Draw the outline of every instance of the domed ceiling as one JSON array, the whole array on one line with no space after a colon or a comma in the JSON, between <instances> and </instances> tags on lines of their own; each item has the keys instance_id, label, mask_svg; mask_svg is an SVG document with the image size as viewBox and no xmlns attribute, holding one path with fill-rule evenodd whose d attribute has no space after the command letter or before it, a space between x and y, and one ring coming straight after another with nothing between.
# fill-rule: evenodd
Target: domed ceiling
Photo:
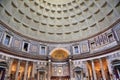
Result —
<instances>
[{"instance_id":1,"label":"domed ceiling","mask_svg":"<svg viewBox=\"0 0 120 80\"><path fill-rule=\"evenodd\" d=\"M0 20L6 24L12 29L21 34L28 37L43 41L52 42L66 42L75 41L87 38L96 34L108 28L115 22L120 18L120 0L0 0Z\"/></svg>"}]
</instances>

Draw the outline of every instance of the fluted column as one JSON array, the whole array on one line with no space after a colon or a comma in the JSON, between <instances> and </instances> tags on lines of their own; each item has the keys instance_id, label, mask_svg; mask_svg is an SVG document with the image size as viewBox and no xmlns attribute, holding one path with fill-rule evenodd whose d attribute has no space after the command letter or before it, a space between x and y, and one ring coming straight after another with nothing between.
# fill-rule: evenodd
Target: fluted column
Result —
<instances>
[{"instance_id":1,"label":"fluted column","mask_svg":"<svg viewBox=\"0 0 120 80\"><path fill-rule=\"evenodd\" d=\"M70 71L70 80L74 79L73 78L73 74L72 63L72 59L69 59Z\"/></svg>"},{"instance_id":2,"label":"fluted column","mask_svg":"<svg viewBox=\"0 0 120 80\"><path fill-rule=\"evenodd\" d=\"M92 68L94 80L97 80L96 75L95 69L94 62L95 61L91 60L92 64Z\"/></svg>"},{"instance_id":3,"label":"fluted column","mask_svg":"<svg viewBox=\"0 0 120 80\"><path fill-rule=\"evenodd\" d=\"M101 70L103 79L106 80L105 74L103 68L104 70L103 64L101 59L99 59L100 65Z\"/></svg>"},{"instance_id":4,"label":"fluted column","mask_svg":"<svg viewBox=\"0 0 120 80\"><path fill-rule=\"evenodd\" d=\"M38 69L37 72L37 79L40 80L40 74Z\"/></svg>"},{"instance_id":5,"label":"fluted column","mask_svg":"<svg viewBox=\"0 0 120 80\"><path fill-rule=\"evenodd\" d=\"M46 76L47 72L45 70L45 80L46 80Z\"/></svg>"},{"instance_id":6,"label":"fluted column","mask_svg":"<svg viewBox=\"0 0 120 80\"><path fill-rule=\"evenodd\" d=\"M20 67L20 62L22 61L18 60L17 69L16 68L15 80L19 79L18 78L19 71Z\"/></svg>"},{"instance_id":7,"label":"fluted column","mask_svg":"<svg viewBox=\"0 0 120 80\"><path fill-rule=\"evenodd\" d=\"M77 79L77 75L75 71L75 80Z\"/></svg>"},{"instance_id":8,"label":"fluted column","mask_svg":"<svg viewBox=\"0 0 120 80\"><path fill-rule=\"evenodd\" d=\"M12 66L14 60L12 59L10 59L8 72L8 76L10 76L11 72Z\"/></svg>"},{"instance_id":9,"label":"fluted column","mask_svg":"<svg viewBox=\"0 0 120 80\"><path fill-rule=\"evenodd\" d=\"M84 62L85 65L84 66L86 70L85 69L86 73L84 74L86 74L86 78L89 80L89 77L87 76L89 76L87 64L87 61Z\"/></svg>"},{"instance_id":10,"label":"fluted column","mask_svg":"<svg viewBox=\"0 0 120 80\"><path fill-rule=\"evenodd\" d=\"M32 67L32 78L34 78L35 70L36 69L35 66L36 65L34 61Z\"/></svg>"},{"instance_id":11,"label":"fluted column","mask_svg":"<svg viewBox=\"0 0 120 80\"><path fill-rule=\"evenodd\" d=\"M27 76L28 68L28 61L26 61L25 69L24 76L24 80L26 80Z\"/></svg>"},{"instance_id":12,"label":"fluted column","mask_svg":"<svg viewBox=\"0 0 120 80\"><path fill-rule=\"evenodd\" d=\"M113 80L113 74L111 66L112 66L110 61L107 59L106 58L108 70L109 71L111 80Z\"/></svg>"},{"instance_id":13,"label":"fluted column","mask_svg":"<svg viewBox=\"0 0 120 80\"><path fill-rule=\"evenodd\" d=\"M37 80L40 80L40 74L39 70L40 66L40 62L38 61L36 65L37 76Z\"/></svg>"},{"instance_id":14,"label":"fluted column","mask_svg":"<svg viewBox=\"0 0 120 80\"><path fill-rule=\"evenodd\" d=\"M51 60L49 58L48 63L48 80L50 80L51 76Z\"/></svg>"},{"instance_id":15,"label":"fluted column","mask_svg":"<svg viewBox=\"0 0 120 80\"><path fill-rule=\"evenodd\" d=\"M45 71L43 74L43 80L45 80Z\"/></svg>"}]
</instances>

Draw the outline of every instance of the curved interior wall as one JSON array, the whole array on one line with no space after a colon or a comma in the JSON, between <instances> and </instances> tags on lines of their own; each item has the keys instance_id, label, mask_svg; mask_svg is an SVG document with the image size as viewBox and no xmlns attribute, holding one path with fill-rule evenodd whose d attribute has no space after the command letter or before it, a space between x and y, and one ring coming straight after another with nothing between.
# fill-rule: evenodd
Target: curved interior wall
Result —
<instances>
[{"instance_id":1,"label":"curved interior wall","mask_svg":"<svg viewBox=\"0 0 120 80\"><path fill-rule=\"evenodd\" d=\"M44 59L45 61L48 57L50 52L56 48L64 48L70 52L70 56L74 57L80 59L78 58L83 58L97 55L104 54L104 51L109 50L115 49L119 47L119 32L120 28L119 20L118 22L114 24L111 28L102 33L98 35L93 37L94 38L89 38L89 39L77 42L69 43L57 44L59 43L46 43L40 42L33 40L29 40L31 39L22 36L18 34L13 32L5 27L6 25L5 26L2 22L1 24L0 29L0 38L1 50L12 54L29 58L40 59Z\"/></svg>"},{"instance_id":2,"label":"curved interior wall","mask_svg":"<svg viewBox=\"0 0 120 80\"><path fill-rule=\"evenodd\" d=\"M115 71L120 71L119 66L120 68L120 18L120 0L106 0L102 1L98 0L92 0L89 4L89 0L86 0L79 2L75 2L78 0L74 0L65 4L56 4L51 2L54 0L49 1L45 0L41 0L41 4L39 4L39 1L35 0L26 1L22 0L18 1L8 0L1 0L0 5L0 67L2 62L6 62L7 66L2 65L2 71L6 70L6 74L2 76L4 76L6 80L12 77L12 80L23 79L23 80L28 79L35 79L39 80L42 75L42 79L49 80L54 80L60 77L64 80L68 79L74 80L79 79L77 80L83 79L82 80L86 79L91 80L95 79L95 80L103 78L105 80L109 80L116 79L120 78L120 75L118 78L118 72ZM58 62L56 60L52 60L49 53L57 48L63 48L69 51L70 55L66 61L62 61ZM42 12L46 14L43 15L41 12L34 10L37 8L33 6L39 7ZM80 7L84 9L79 12ZM74 12L75 10L75 14L67 14ZM79 3L81 6L76 5L76 3ZM74 5L74 8L69 6ZM65 14L61 16L62 12ZM42 21L37 18L43 19ZM93 13L89 13L91 10ZM69 19L72 22L68 22ZM57 29L61 30L57 32ZM66 73L63 72L64 69ZM76 73L80 72L81 74ZM56 21L55 23L54 25L54 21ZM60 39L62 36L62 40ZM59 72L60 74L61 76L59 76ZM67 76L63 76L64 74ZM87 17L80 17L85 16ZM46 4L46 6L43 5ZM48 19L48 21L45 20ZM39 30L38 28L39 25Z\"/></svg>"},{"instance_id":3,"label":"curved interior wall","mask_svg":"<svg viewBox=\"0 0 120 80\"><path fill-rule=\"evenodd\" d=\"M35 79L39 80L40 78L40 76L47 76L42 78L47 79L49 79L48 80L57 78L59 77L58 74L55 74L56 70L55 66L59 66L59 69L63 71L65 68L69 71L65 71L68 73L63 73L60 75L65 74L66 74L66 76L62 76L63 79L70 79L75 80L80 77L73 76L76 75L77 75L81 76L81 80L82 79L86 78L90 80L95 79L100 79L100 76L97 75L101 75L104 77L101 77L107 80L117 78L115 73L114 75L114 73L116 62L120 60L120 35L119 37L120 29L120 24L118 20L110 29L109 29L98 35L93 37L86 40L80 41L79 42L67 43L57 44L59 43L45 43L36 41L23 36L11 31L11 29L8 29L5 24L4 25L1 21L0 28L0 61L6 62L9 66L6 70L7 72L5 79L6 77L6 79L12 76L12 79L18 79L18 76L20 79L24 79L26 78L31 79ZM71 53L68 60L63 64L65 62L60 62L52 61L52 60L49 54L52 50L53 50L57 48L63 48L67 50ZM77 74L76 71L77 68L80 68L82 73L83 74ZM45 73L45 74L38 75L42 72L41 71ZM65 67L61 67L61 65L62 63L62 66L66 66ZM51 71L55 73L54 74L52 73L51 72ZM25 76L20 76L20 75L24 75ZM105 75L105 76L102 75L106 74ZM98 73L101 72L103 73ZM52 67L52 71L51 69ZM28 73L27 71L28 69Z\"/></svg>"}]
</instances>

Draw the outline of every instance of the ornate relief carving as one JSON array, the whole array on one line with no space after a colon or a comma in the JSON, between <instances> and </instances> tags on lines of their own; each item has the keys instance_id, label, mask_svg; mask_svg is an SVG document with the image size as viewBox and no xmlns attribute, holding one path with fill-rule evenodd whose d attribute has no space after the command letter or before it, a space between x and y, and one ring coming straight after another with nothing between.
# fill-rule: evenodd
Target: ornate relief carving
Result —
<instances>
[{"instance_id":1,"label":"ornate relief carving","mask_svg":"<svg viewBox=\"0 0 120 80\"><path fill-rule=\"evenodd\" d=\"M89 39L90 44L90 48L91 52L101 51L109 48L110 47L115 47L113 46L117 45L117 43L114 36L112 31L111 30L111 29L93 38Z\"/></svg>"},{"instance_id":2,"label":"ornate relief carving","mask_svg":"<svg viewBox=\"0 0 120 80\"><path fill-rule=\"evenodd\" d=\"M53 63L52 66L52 76L68 76L69 74L69 68L67 63L63 63L57 64L58 63Z\"/></svg>"},{"instance_id":3,"label":"ornate relief carving","mask_svg":"<svg viewBox=\"0 0 120 80\"><path fill-rule=\"evenodd\" d=\"M39 46L32 44L31 44L30 47L30 52L35 53L39 53L38 50L39 52L38 47Z\"/></svg>"},{"instance_id":4,"label":"ornate relief carving","mask_svg":"<svg viewBox=\"0 0 120 80\"><path fill-rule=\"evenodd\" d=\"M81 53L85 53L89 52L89 50L88 41L84 41L80 43L80 47Z\"/></svg>"},{"instance_id":5,"label":"ornate relief carving","mask_svg":"<svg viewBox=\"0 0 120 80\"><path fill-rule=\"evenodd\" d=\"M14 48L20 49L21 45L21 41L19 39L15 38L14 39L12 42Z\"/></svg>"}]
</instances>

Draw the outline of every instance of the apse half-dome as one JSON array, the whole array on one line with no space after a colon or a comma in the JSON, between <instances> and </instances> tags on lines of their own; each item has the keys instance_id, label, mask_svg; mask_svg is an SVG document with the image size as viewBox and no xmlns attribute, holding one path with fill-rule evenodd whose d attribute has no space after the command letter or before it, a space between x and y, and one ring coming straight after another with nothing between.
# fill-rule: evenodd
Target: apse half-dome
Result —
<instances>
[{"instance_id":1,"label":"apse half-dome","mask_svg":"<svg viewBox=\"0 0 120 80\"><path fill-rule=\"evenodd\" d=\"M51 55L50 55L53 60L59 60L57 61L67 60L65 59L69 58L69 53L66 51L62 49L55 49L57 50L53 50L51 53Z\"/></svg>"}]
</instances>

